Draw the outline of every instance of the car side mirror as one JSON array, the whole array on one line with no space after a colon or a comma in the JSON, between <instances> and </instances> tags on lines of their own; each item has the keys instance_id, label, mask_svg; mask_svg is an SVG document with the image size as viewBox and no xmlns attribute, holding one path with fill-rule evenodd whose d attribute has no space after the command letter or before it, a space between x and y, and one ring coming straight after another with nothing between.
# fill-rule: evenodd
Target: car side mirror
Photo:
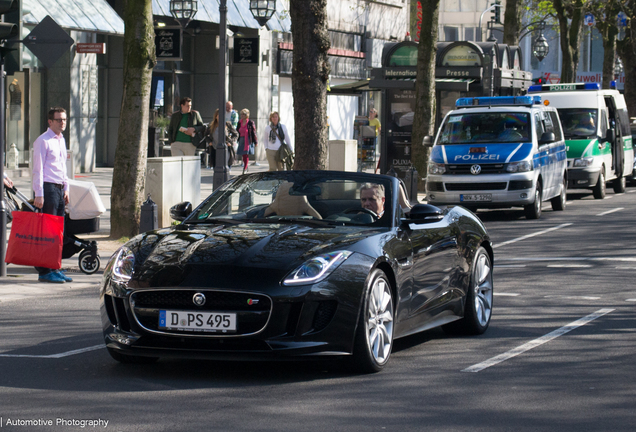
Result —
<instances>
[{"instance_id":1,"label":"car side mirror","mask_svg":"<svg viewBox=\"0 0 636 432\"><path fill-rule=\"evenodd\" d=\"M171 207L169 212L171 218L178 221L182 221L186 219L192 212L192 204L189 202L181 202Z\"/></svg>"},{"instance_id":2,"label":"car side mirror","mask_svg":"<svg viewBox=\"0 0 636 432\"><path fill-rule=\"evenodd\" d=\"M555 134L552 132L544 132L541 136L539 144L544 144L554 142L556 139Z\"/></svg>"},{"instance_id":3,"label":"car side mirror","mask_svg":"<svg viewBox=\"0 0 636 432\"><path fill-rule=\"evenodd\" d=\"M436 222L442 220L444 217L443 211L437 207L429 204L417 204L412 207L410 211L407 215L408 220L411 222L427 223Z\"/></svg>"},{"instance_id":4,"label":"car side mirror","mask_svg":"<svg viewBox=\"0 0 636 432\"><path fill-rule=\"evenodd\" d=\"M614 142L616 138L616 131L613 129L608 129L606 135L606 141L611 143L615 143Z\"/></svg>"},{"instance_id":5,"label":"car side mirror","mask_svg":"<svg viewBox=\"0 0 636 432\"><path fill-rule=\"evenodd\" d=\"M423 146L426 147L432 147L434 143L433 138L432 136L424 136L422 143Z\"/></svg>"}]
</instances>

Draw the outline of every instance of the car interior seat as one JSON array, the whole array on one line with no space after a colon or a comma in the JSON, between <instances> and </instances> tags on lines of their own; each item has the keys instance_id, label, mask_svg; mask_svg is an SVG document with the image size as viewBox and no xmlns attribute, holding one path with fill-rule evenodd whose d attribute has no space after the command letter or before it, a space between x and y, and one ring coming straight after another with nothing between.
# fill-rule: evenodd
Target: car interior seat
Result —
<instances>
[{"instance_id":1,"label":"car interior seat","mask_svg":"<svg viewBox=\"0 0 636 432\"><path fill-rule=\"evenodd\" d=\"M294 183L288 182L282 182L279 187L275 197L271 204L265 209L264 216L266 217L274 214L280 216L307 215L312 216L318 219L322 219L322 217L311 205L305 195L290 195L289 192Z\"/></svg>"}]
</instances>

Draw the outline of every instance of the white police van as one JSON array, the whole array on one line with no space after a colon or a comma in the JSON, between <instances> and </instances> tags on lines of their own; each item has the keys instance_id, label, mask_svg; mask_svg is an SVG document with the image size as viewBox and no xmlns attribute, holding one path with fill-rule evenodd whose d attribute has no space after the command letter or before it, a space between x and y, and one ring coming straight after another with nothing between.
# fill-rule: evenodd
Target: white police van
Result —
<instances>
[{"instance_id":1,"label":"white police van","mask_svg":"<svg viewBox=\"0 0 636 432\"><path fill-rule=\"evenodd\" d=\"M565 83L567 84L534 85L529 88L529 93L540 96L545 104L557 108L566 141L569 188L581 188L592 189L594 199L604 199L606 191L606 182L610 182L615 192L620 193L625 192L626 178L631 177L634 165L634 152L627 108L623 95L612 89L600 89L599 83Z\"/></svg>"},{"instance_id":2,"label":"white police van","mask_svg":"<svg viewBox=\"0 0 636 432\"><path fill-rule=\"evenodd\" d=\"M446 115L439 130L430 155L426 186L428 203L435 205L457 204L475 210L479 208L501 208L523 206L527 219L538 219L541 215L541 203L550 199L553 210L564 210L566 205L567 182L566 159L566 148L557 109L543 105L539 96L506 96L492 97L459 98L454 109Z\"/></svg>"}]
</instances>

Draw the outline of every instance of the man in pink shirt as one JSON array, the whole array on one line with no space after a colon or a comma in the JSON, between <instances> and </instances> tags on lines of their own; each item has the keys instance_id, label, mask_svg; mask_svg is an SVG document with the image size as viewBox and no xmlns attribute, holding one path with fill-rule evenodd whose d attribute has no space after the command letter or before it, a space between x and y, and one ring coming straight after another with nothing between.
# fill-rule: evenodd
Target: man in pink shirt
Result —
<instances>
[{"instance_id":1,"label":"man in pink shirt","mask_svg":"<svg viewBox=\"0 0 636 432\"><path fill-rule=\"evenodd\" d=\"M66 173L66 162L67 154L65 140L62 134L66 127L67 114L64 108L56 107L50 109L48 113L48 123L49 127L46 132L39 136L33 143L33 158L32 177L33 189L35 193L34 205L44 213L60 216L65 216L65 206L69 200L68 185ZM59 270L37 267L40 282L58 283L71 282L72 279Z\"/></svg>"}]
</instances>

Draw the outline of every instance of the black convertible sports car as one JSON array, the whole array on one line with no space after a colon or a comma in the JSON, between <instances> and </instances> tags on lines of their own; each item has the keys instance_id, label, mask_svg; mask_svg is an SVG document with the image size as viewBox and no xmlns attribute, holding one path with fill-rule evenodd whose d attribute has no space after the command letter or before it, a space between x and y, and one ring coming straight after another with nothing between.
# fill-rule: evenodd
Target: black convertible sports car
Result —
<instances>
[{"instance_id":1,"label":"black convertible sports car","mask_svg":"<svg viewBox=\"0 0 636 432\"><path fill-rule=\"evenodd\" d=\"M441 325L447 330L481 335L489 327L493 296L493 252L487 230L476 216L459 206L443 210L422 203L409 208L401 182L392 176L333 171L286 171L243 175L225 183L193 211L189 202L171 208L172 218L183 221L179 225L144 233L130 240L115 253L106 267L100 293L103 330L108 353L120 362L148 362L163 357L230 359L279 359L345 355L359 371L379 371L388 361L394 339ZM361 206L361 190L379 204L375 211Z\"/></svg>"}]
</instances>

